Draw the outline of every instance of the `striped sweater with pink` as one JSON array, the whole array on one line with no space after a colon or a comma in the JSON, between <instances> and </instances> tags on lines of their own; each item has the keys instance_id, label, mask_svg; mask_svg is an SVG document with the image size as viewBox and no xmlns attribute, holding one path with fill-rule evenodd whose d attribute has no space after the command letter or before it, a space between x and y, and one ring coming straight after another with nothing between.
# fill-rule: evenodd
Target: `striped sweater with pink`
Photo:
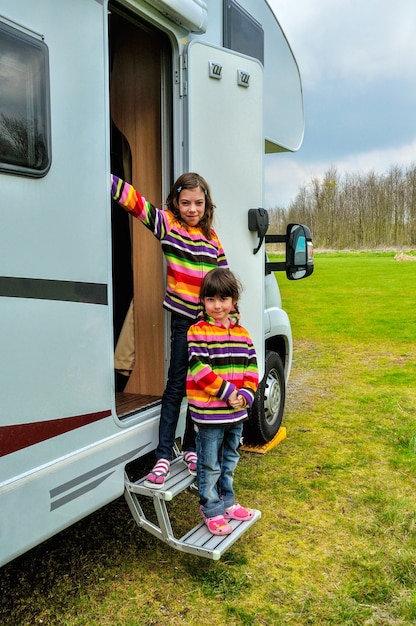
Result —
<instances>
[{"instance_id":1,"label":"striped sweater with pink","mask_svg":"<svg viewBox=\"0 0 416 626\"><path fill-rule=\"evenodd\" d=\"M209 317L208 320L202 320L191 326L188 332L188 343L189 365L186 387L189 407L192 419L199 424L221 424L237 422L247 419L247 408L235 409L228 405L227 400L235 389L245 398L247 407L252 405L258 385L258 370L255 350L251 339L246 329L236 323L235 319L230 318L230 324L228 328Z\"/></svg>"},{"instance_id":2,"label":"striped sweater with pink","mask_svg":"<svg viewBox=\"0 0 416 626\"><path fill-rule=\"evenodd\" d=\"M211 230L211 239L206 239L200 227L188 226L177 220L171 211L156 208L135 190L133 186L112 175L112 198L146 226L160 242L167 262L167 284L163 307L170 311L195 320L200 310L199 293L202 280L209 271L219 266L228 267L224 251L215 231Z\"/></svg>"}]
</instances>

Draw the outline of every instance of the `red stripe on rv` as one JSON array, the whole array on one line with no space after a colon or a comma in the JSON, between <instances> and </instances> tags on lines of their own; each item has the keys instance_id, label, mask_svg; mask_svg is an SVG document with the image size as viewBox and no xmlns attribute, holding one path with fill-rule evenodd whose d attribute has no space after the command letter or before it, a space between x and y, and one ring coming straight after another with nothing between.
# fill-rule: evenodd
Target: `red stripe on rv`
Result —
<instances>
[{"instance_id":1,"label":"red stripe on rv","mask_svg":"<svg viewBox=\"0 0 416 626\"><path fill-rule=\"evenodd\" d=\"M111 410L108 410L99 412L48 421L35 422L31 423L7 426L0 427L0 457L28 447L55 437L105 418L111 415Z\"/></svg>"}]
</instances>

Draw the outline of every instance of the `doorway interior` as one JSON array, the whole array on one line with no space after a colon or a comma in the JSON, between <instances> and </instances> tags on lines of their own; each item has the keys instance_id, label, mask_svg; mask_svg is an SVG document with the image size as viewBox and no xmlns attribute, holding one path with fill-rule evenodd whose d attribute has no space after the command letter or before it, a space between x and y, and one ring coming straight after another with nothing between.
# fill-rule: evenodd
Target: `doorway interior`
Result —
<instances>
[{"instance_id":1,"label":"doorway interior","mask_svg":"<svg viewBox=\"0 0 416 626\"><path fill-rule=\"evenodd\" d=\"M170 167L172 151L171 114L172 75L171 68L171 45L166 35L131 15L117 5L110 5L109 24L110 54L111 163L113 173L129 182L154 205L163 207L163 189L167 188L171 179ZM163 256L159 242L137 219L132 218L120 206L113 202L112 211L113 282L116 395L117 416L121 418L159 402L165 385L165 314L162 307L165 285Z\"/></svg>"}]
</instances>

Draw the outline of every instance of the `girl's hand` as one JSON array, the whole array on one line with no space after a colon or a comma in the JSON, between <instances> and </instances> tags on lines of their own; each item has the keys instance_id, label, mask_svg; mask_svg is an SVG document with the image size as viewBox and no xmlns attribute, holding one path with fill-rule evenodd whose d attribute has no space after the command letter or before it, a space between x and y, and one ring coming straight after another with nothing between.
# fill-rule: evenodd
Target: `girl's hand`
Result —
<instances>
[{"instance_id":1,"label":"girl's hand","mask_svg":"<svg viewBox=\"0 0 416 626\"><path fill-rule=\"evenodd\" d=\"M238 394L237 390L234 390L230 396L228 400L228 404L233 408L236 409L240 409L244 407L245 405L245 401L244 397Z\"/></svg>"}]
</instances>

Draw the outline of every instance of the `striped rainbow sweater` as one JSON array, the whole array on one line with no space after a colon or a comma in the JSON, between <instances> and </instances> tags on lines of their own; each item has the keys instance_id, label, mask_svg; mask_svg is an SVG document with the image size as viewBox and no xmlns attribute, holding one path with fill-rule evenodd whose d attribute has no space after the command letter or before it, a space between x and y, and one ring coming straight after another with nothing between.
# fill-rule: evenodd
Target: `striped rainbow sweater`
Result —
<instances>
[{"instance_id":1,"label":"striped rainbow sweater","mask_svg":"<svg viewBox=\"0 0 416 626\"><path fill-rule=\"evenodd\" d=\"M168 310L195 320L200 310L199 294L201 283L206 273L218 266L228 267L224 251L216 233L212 230L212 238L207 240L199 227L188 227L176 219L171 211L156 208L137 192L133 186L112 175L112 198L143 223L155 236L160 241L167 264L167 286L163 306Z\"/></svg>"},{"instance_id":2,"label":"striped rainbow sweater","mask_svg":"<svg viewBox=\"0 0 416 626\"><path fill-rule=\"evenodd\" d=\"M189 366L186 386L189 408L193 421L202 424L223 424L241 421L247 419L247 408L233 409L226 401L235 389L244 397L248 406L252 405L258 384L258 370L255 350L251 339L246 329L236 323L236 319L230 318L230 328L228 328L208 317L208 320L202 320L191 326L188 333Z\"/></svg>"}]
</instances>

